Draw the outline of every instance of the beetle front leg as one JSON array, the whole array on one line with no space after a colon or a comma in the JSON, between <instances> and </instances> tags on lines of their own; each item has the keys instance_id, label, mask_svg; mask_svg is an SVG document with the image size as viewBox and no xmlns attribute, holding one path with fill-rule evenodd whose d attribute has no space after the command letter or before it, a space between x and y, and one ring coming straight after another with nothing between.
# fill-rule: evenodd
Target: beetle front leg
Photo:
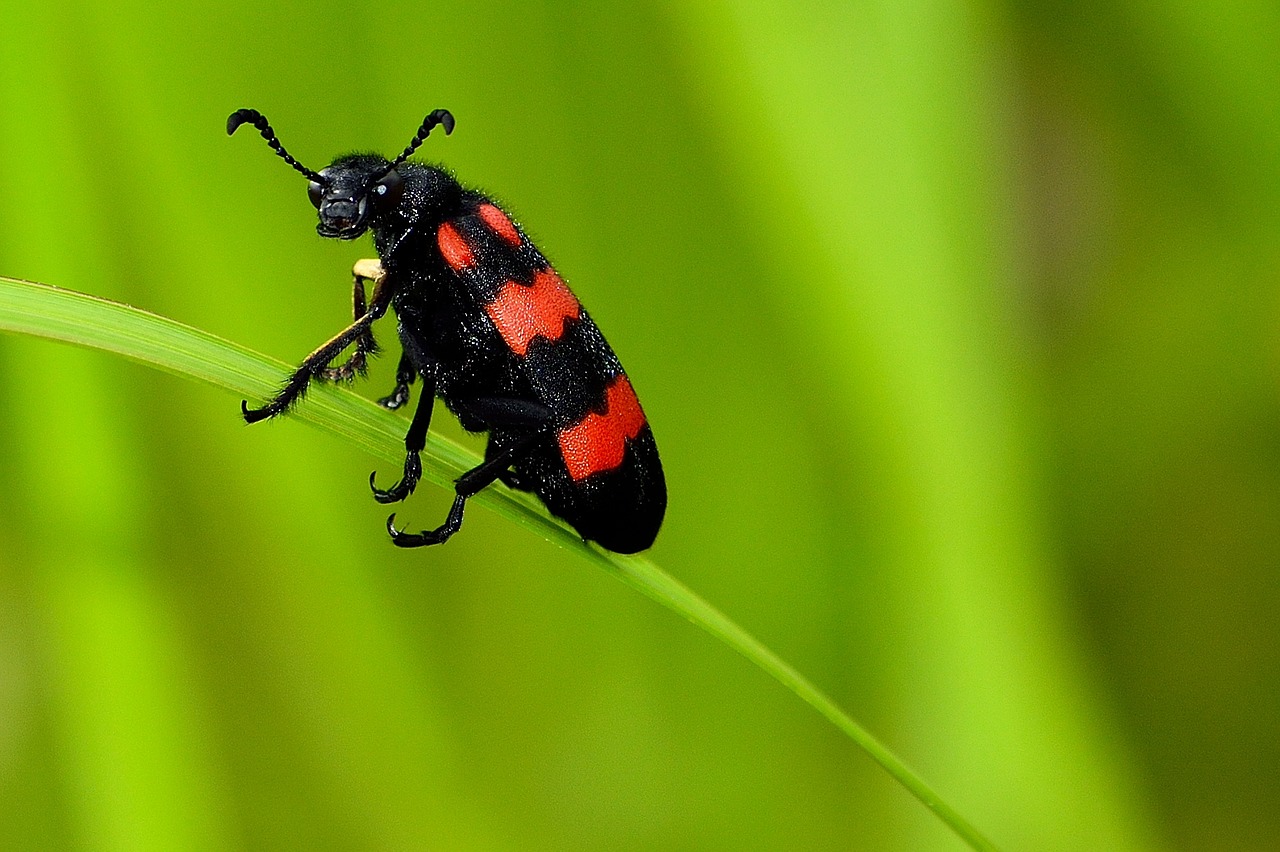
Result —
<instances>
[{"instance_id":1,"label":"beetle front leg","mask_svg":"<svg viewBox=\"0 0 1280 852\"><path fill-rule=\"evenodd\" d=\"M385 314L391 302L392 289L385 286L385 276L377 281L368 310L363 316L312 352L293 373L278 394L266 406L252 410L242 399L242 415L247 423L251 424L281 414L304 395L311 381L320 377L324 368L348 346L368 333L373 323Z\"/></svg>"},{"instance_id":2,"label":"beetle front leg","mask_svg":"<svg viewBox=\"0 0 1280 852\"><path fill-rule=\"evenodd\" d=\"M365 334L356 339L354 352L344 363L336 367L329 367L323 370L320 377L327 381L349 382L357 376L364 376L367 371L368 355L377 355L379 348L371 328ZM353 266L353 319L358 320L367 312L364 281L369 280L375 281L375 288L380 287L387 274L380 261L375 259L360 259Z\"/></svg>"}]
</instances>

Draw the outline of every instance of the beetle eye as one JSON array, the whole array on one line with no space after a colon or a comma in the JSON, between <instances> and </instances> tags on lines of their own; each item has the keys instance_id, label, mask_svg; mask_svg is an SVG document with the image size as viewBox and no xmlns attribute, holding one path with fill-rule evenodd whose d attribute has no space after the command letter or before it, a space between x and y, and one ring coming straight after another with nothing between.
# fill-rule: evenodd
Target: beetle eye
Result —
<instances>
[{"instance_id":1,"label":"beetle eye","mask_svg":"<svg viewBox=\"0 0 1280 852\"><path fill-rule=\"evenodd\" d=\"M312 204L318 209L322 200L324 188L319 182L311 181L308 186L308 196Z\"/></svg>"},{"instance_id":2,"label":"beetle eye","mask_svg":"<svg viewBox=\"0 0 1280 852\"><path fill-rule=\"evenodd\" d=\"M381 178L371 189L378 205L384 207L395 202L403 192L402 178L394 168Z\"/></svg>"}]
</instances>

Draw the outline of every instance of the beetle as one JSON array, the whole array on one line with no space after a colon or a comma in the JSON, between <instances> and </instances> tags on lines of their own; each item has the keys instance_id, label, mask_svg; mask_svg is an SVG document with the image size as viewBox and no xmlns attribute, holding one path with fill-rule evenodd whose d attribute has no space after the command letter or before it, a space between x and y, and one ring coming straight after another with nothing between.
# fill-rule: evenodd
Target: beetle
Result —
<instances>
[{"instance_id":1,"label":"beetle","mask_svg":"<svg viewBox=\"0 0 1280 852\"><path fill-rule=\"evenodd\" d=\"M496 482L535 493L553 514L567 521L582 537L618 553L635 553L651 547L662 523L667 500L665 480L652 430L621 363L576 297L519 225L489 195L463 186L443 167L408 160L436 126L451 134L456 123L449 111L438 109L427 115L409 145L393 160L369 153L346 154L316 173L289 155L265 117L255 109L239 109L227 118L228 136L246 123L254 127L283 161L308 179L308 196L318 213L317 233L322 237L353 241L370 230L378 258L357 260L353 268L353 323L310 353L271 400L257 409L242 401L243 419L250 424L280 415L301 399L312 381L350 381L366 373L368 357L379 351L371 326L390 309L395 313L402 350L393 391L378 402L393 411L410 402L412 383L421 380L418 402L405 437L406 456L400 480L385 490L376 485L376 470L369 480L376 501L386 504L404 501L417 485L435 397L439 397L467 431L488 433L484 461L455 480L455 499L442 526L414 534L396 528L394 512L386 522L391 541L402 548L441 544L459 530L468 498ZM353 351L341 365L330 366L348 346ZM374 284L367 303L365 282Z\"/></svg>"}]
</instances>

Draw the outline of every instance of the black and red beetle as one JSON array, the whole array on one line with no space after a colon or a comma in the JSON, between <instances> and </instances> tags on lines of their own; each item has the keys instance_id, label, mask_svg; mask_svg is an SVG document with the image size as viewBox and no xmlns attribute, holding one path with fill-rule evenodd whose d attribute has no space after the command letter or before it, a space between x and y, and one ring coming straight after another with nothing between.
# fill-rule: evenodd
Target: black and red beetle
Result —
<instances>
[{"instance_id":1,"label":"black and red beetle","mask_svg":"<svg viewBox=\"0 0 1280 852\"><path fill-rule=\"evenodd\" d=\"M394 544L407 548L442 543L460 528L467 499L496 481L533 493L584 537L619 553L634 553L652 546L667 507L665 481L653 434L626 373L599 330L561 278L513 220L487 195L463 187L445 169L406 160L438 125L451 134L455 120L445 109L428 114L408 147L392 161L371 153L343 156L318 173L303 166L284 150L263 114L242 108L227 118L228 135L247 122L256 128L280 157L309 179L308 194L319 215L318 234L350 241L371 230L379 260L359 260L354 267L354 322L306 358L271 402L255 410L242 403L243 417L249 424L281 414L302 397L312 380L349 380L366 372L366 358L377 350L371 326L391 308L396 313L402 349L394 391L379 402L391 410L407 403L415 377L422 377L421 395L404 441L407 453L401 480L385 491L369 480L377 501L400 502L412 493L422 473L420 453L425 445L434 399L438 395L468 431L489 433L484 461L456 480L456 498L442 526L413 535L394 528L394 513L386 522ZM350 345L354 351L341 366L328 365ZM373 292L366 305L365 281L373 281Z\"/></svg>"}]
</instances>

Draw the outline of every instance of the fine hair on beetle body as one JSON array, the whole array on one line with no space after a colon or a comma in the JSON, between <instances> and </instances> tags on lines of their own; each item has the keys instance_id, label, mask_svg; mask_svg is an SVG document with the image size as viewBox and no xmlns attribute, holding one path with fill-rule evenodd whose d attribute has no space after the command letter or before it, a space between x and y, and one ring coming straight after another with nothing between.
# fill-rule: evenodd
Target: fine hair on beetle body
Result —
<instances>
[{"instance_id":1,"label":"fine hair on beetle body","mask_svg":"<svg viewBox=\"0 0 1280 852\"><path fill-rule=\"evenodd\" d=\"M318 214L317 232L324 237L352 241L371 231L378 259L359 259L353 267L353 322L306 357L271 400L257 409L242 403L244 421L253 423L283 414L302 398L311 381L350 381L365 374L368 357L378 352L372 326L390 310L395 314L402 351L393 390L378 402L391 410L407 405L419 380L418 400L405 439L406 456L400 480L385 490L369 477L374 499L387 504L406 500L419 482L434 398L439 397L467 431L488 433L483 462L456 479L454 503L442 525L414 534L396 528L392 513L386 527L396 546L415 547L442 543L461 528L467 499L495 483L535 493L553 514L567 521L583 537L617 553L635 553L653 545L666 511L666 486L653 432L622 365L575 295L521 228L491 197L462 185L442 167L407 160L437 126L452 134L454 116L439 108L426 116L409 145L394 160L367 153L344 155L317 173L295 160L280 143L267 119L256 110L240 109L227 118L228 134L250 123L285 162L308 179L307 194ZM352 353L341 364L332 364L349 347Z\"/></svg>"}]
</instances>

